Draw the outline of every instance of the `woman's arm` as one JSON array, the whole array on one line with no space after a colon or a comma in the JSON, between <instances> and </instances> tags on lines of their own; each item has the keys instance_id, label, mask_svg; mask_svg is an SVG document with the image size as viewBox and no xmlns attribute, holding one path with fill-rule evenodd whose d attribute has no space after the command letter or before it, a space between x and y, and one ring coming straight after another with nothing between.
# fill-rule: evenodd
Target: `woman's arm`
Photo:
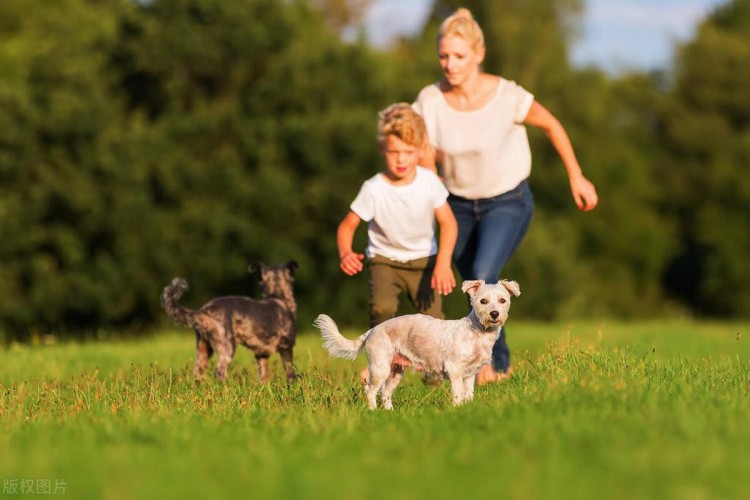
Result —
<instances>
[{"instance_id":1,"label":"woman's arm","mask_svg":"<svg viewBox=\"0 0 750 500\"><path fill-rule=\"evenodd\" d=\"M524 123L540 128L544 131L557 151L565 166L568 176L572 195L576 204L580 210L589 211L596 207L598 203L598 197L595 187L583 174L574 152L571 142L565 130L557 118L542 105L534 100Z\"/></svg>"}]
</instances>

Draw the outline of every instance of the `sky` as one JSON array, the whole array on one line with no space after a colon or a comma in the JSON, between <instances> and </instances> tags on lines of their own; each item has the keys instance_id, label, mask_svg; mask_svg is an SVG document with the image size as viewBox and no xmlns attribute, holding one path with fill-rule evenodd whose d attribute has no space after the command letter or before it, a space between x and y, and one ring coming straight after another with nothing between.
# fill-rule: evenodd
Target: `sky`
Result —
<instances>
[{"instance_id":1,"label":"sky","mask_svg":"<svg viewBox=\"0 0 750 500\"><path fill-rule=\"evenodd\" d=\"M698 23L715 8L727 0L584 0L586 6L583 16L581 39L572 46L571 59L574 65L595 65L613 74L629 69L642 70L668 68L673 58L673 49L675 44L691 38ZM432 0L373 0L365 22L370 40L376 46L386 46L393 37L402 34L411 34L420 29L429 13Z\"/></svg>"}]
</instances>

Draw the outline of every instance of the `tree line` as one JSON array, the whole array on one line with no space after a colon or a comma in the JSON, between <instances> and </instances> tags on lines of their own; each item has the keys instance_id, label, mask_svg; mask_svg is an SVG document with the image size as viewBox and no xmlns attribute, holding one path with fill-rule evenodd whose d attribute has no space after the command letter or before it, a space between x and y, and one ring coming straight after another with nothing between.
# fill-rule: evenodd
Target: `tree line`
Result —
<instances>
[{"instance_id":1,"label":"tree line","mask_svg":"<svg viewBox=\"0 0 750 500\"><path fill-rule=\"evenodd\" d=\"M5 0L0 3L0 261L0 327L4 340L26 340L45 333L74 337L114 331L145 332L166 320L159 306L159 291L175 276L183 276L192 288L183 301L193 307L218 294L258 295L257 278L246 274L247 263L298 261L297 290L301 326L323 311L349 325L367 324L367 277L347 277L339 271L334 232L362 182L382 167L376 141L376 112L394 101L413 101L419 88L440 77L435 51L435 34L440 20L460 4L470 8L486 32L487 70L519 82L563 120L585 172L597 185L602 205L585 216L574 209L562 164L545 139L530 130L534 164L531 182L537 209L529 234L503 274L521 283L523 295L513 306L516 317L544 320L578 317L638 318L668 314L686 314L707 317L746 317L750 308L750 179L743 171L750 158L750 1L727 1L701 23L693 39L679 45L672 67L650 73L631 71L613 77L594 67L572 68L567 55L584 6L580 0L436 0L424 32L381 50L369 46L363 34L353 40L341 36L342 26L355 22L364 2L291 1L263 0ZM465 302L457 291L446 302L448 316L463 315Z\"/></svg>"}]
</instances>

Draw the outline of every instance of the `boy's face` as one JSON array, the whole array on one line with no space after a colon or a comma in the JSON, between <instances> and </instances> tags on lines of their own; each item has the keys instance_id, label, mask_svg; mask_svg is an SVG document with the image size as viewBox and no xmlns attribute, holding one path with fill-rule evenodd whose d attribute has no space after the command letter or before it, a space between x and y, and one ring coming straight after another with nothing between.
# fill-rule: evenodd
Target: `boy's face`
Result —
<instances>
[{"instance_id":1,"label":"boy's face","mask_svg":"<svg viewBox=\"0 0 750 500\"><path fill-rule=\"evenodd\" d=\"M381 149L386 161L386 175L392 184L409 184L415 177L419 158L420 148L414 145L409 144L403 141L394 135L388 135Z\"/></svg>"}]
</instances>

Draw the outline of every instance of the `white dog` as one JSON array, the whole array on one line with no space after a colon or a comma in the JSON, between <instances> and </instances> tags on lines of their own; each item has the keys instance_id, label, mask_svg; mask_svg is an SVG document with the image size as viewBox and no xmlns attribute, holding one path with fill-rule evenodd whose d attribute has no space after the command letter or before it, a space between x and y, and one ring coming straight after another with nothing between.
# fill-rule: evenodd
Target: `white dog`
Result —
<instances>
[{"instance_id":1,"label":"white dog","mask_svg":"<svg viewBox=\"0 0 750 500\"><path fill-rule=\"evenodd\" d=\"M435 374L446 375L450 379L454 406L473 399L475 376L483 365L490 363L492 346L499 337L501 328L506 322L510 305L510 295L520 296L519 285L513 281L501 281L496 285L485 284L483 280L463 281L462 291L470 297L472 309L468 316L457 320L442 320L421 314L404 315L385 321L352 340L342 337L334 320L325 314L318 315L313 325L321 331L324 346L332 356L353 360L364 346L368 360L369 378L365 388L370 409L377 408L377 394L381 394L383 408L390 410L393 406L391 396L401 380L404 366L392 363L397 354L406 359L413 366Z\"/></svg>"}]
</instances>

